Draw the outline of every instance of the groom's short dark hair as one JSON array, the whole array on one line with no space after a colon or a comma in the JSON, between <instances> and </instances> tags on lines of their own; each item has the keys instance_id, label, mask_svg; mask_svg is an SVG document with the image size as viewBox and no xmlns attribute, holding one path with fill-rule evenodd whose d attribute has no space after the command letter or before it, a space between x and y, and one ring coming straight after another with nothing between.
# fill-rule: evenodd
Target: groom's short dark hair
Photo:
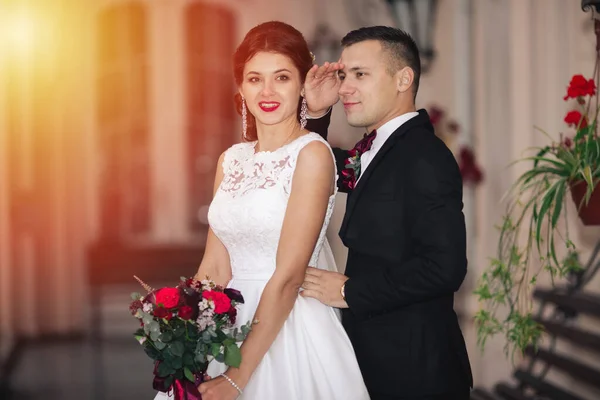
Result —
<instances>
[{"instance_id":1,"label":"groom's short dark hair","mask_svg":"<svg viewBox=\"0 0 600 400\"><path fill-rule=\"evenodd\" d=\"M370 27L364 27L350 32L342 39L341 43L343 47L347 47L357 43L369 40L375 40L380 42L384 50L388 51L389 57L389 61L388 70L392 75L402 68L408 66L414 71L414 80L413 82L415 98L418 90L421 72L421 65L419 51L415 41L407 32L396 28L385 26L372 26Z\"/></svg>"}]
</instances>

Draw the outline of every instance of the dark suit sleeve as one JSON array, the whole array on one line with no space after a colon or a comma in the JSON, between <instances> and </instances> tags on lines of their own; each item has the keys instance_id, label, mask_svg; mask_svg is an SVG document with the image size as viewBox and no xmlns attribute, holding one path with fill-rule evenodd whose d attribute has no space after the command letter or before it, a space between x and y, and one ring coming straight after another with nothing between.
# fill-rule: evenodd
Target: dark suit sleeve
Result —
<instances>
[{"instance_id":1,"label":"dark suit sleeve","mask_svg":"<svg viewBox=\"0 0 600 400\"><path fill-rule=\"evenodd\" d=\"M317 133L321 136L326 140L328 136L328 130L330 123L331 116L332 110L330 109L325 115L320 118L316 119L307 119L306 129L313 132Z\"/></svg>"},{"instance_id":2,"label":"dark suit sleeve","mask_svg":"<svg viewBox=\"0 0 600 400\"><path fill-rule=\"evenodd\" d=\"M464 279L467 267L466 250L466 232L462 207L462 181L456 163L451 155L444 155L442 163L439 159L416 159L408 176L405 199L407 208L406 219L410 226L409 231L413 257L401 264L393 265L367 267L364 275L353 277L347 281L345 291L348 304L351 312L360 317L366 317L383 313L405 306L452 294L458 290Z\"/></svg>"}]
</instances>

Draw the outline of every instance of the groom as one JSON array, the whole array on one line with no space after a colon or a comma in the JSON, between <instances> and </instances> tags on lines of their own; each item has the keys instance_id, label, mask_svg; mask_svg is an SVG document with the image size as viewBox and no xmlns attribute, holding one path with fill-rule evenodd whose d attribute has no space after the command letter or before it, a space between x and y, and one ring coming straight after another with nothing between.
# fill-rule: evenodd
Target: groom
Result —
<instances>
[{"instance_id":1,"label":"groom","mask_svg":"<svg viewBox=\"0 0 600 400\"><path fill-rule=\"evenodd\" d=\"M342 322L351 340L372 400L468 400L472 378L466 347L453 306L454 294L463 282L467 270L465 225L462 210L462 182L458 167L452 154L435 133L425 110L416 111L415 103L421 68L417 45L407 33L390 27L368 27L350 32L342 40L343 51L339 63L313 67L307 77L305 89L310 115L325 117L309 120L309 127L326 137L330 115L327 110L341 98L349 125L366 128L369 133L351 152L335 149L339 175L338 185L349 194L340 236L349 251L345 275L309 268L304 282L302 296L315 298L328 305L342 309Z\"/></svg>"}]
</instances>

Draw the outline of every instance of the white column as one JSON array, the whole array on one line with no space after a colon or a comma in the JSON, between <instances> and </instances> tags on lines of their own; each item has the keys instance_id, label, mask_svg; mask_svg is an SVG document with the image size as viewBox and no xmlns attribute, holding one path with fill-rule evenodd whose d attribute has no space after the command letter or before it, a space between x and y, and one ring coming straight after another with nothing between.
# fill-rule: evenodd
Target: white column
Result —
<instances>
[{"instance_id":1,"label":"white column","mask_svg":"<svg viewBox=\"0 0 600 400\"><path fill-rule=\"evenodd\" d=\"M474 12L473 41L473 137L477 139L476 146L478 157L485 174L484 180L478 191L476 228L478 233L477 250L473 260L469 265L475 273L475 279L479 278L484 270L488 268L490 258L495 256L498 236L494 226L500 219L503 209L498 202L512 181L506 169L512 157L511 153L510 122L511 115L510 102L510 73L506 67L510 54L510 37L507 33L509 22L509 3L505 1L499 2L493 0L473 1ZM498 381L509 377L512 367L505 359L503 348L505 338L498 336L489 340L483 353L476 344L476 332L473 326L467 340L473 373L476 386L491 387ZM473 296L472 308L479 308L477 297Z\"/></svg>"},{"instance_id":2,"label":"white column","mask_svg":"<svg viewBox=\"0 0 600 400\"><path fill-rule=\"evenodd\" d=\"M187 204L186 143L187 129L185 116L186 100L184 53L185 47L185 25L184 2L173 3L160 1L148 3L149 21L148 36L150 72L150 106L151 158L150 166L151 170L153 239L160 242L181 241L188 237L187 220Z\"/></svg>"},{"instance_id":3,"label":"white column","mask_svg":"<svg viewBox=\"0 0 600 400\"><path fill-rule=\"evenodd\" d=\"M472 99L473 95L471 59L472 49L472 7L471 0L455 0L454 15L454 69L454 117L461 126L461 132L459 138L459 148L464 145L471 147L473 143L472 120ZM464 185L463 192L464 211L467 236L467 259L472 261L476 244L475 239L475 191L471 185ZM474 312L469 301L473 283L474 273L469 273L463 285L463 291L468 294L465 304L460 305L461 311L469 316Z\"/></svg>"},{"instance_id":4,"label":"white column","mask_svg":"<svg viewBox=\"0 0 600 400\"><path fill-rule=\"evenodd\" d=\"M509 133L512 141L512 158L517 159L526 155L522 152L532 145L533 120L532 93L533 65L532 54L533 48L532 43L532 33L533 9L531 0L510 0L510 14L508 32L510 39L508 66L509 66L510 111L511 121ZM529 167L524 163L518 163L511 170L513 181Z\"/></svg>"}]
</instances>

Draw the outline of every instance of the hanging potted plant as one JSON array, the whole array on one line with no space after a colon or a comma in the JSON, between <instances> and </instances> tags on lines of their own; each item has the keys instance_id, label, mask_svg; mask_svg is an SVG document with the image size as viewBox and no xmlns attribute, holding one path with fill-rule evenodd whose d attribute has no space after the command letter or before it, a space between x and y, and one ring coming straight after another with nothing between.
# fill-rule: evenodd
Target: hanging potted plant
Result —
<instances>
[{"instance_id":1,"label":"hanging potted plant","mask_svg":"<svg viewBox=\"0 0 600 400\"><path fill-rule=\"evenodd\" d=\"M591 110L592 98L596 93L596 87L593 79L587 80L581 75L575 75L572 79L564 100L576 99L579 110L570 111L565 118L565 122L571 126L577 127L577 133L574 139L567 142L569 150L573 146L574 159L571 165L576 171L575 177L569 181L572 198L578 207L579 216L585 225L600 225L600 191L597 187L598 174L600 166L600 142L597 131L597 125L598 109ZM552 150L546 147L544 155ZM591 116L593 123L588 124ZM590 110L595 114L590 116Z\"/></svg>"},{"instance_id":2,"label":"hanging potted plant","mask_svg":"<svg viewBox=\"0 0 600 400\"><path fill-rule=\"evenodd\" d=\"M531 313L532 301L530 293L540 273L547 273L553 280L581 267L575 260L576 249L574 243L570 240L566 215L569 191L583 222L588 225L600 225L600 138L597 131L598 119L597 101L592 106L593 98L597 93L595 81L580 75L574 75L568 87L564 101L576 101L577 109L570 111L565 118L565 123L575 131L569 136L560 135L559 141L553 141L550 135L542 131L552 142L547 146L535 149L535 154L520 161L530 162L531 167L518 178L507 194L507 208L501 222L497 254L481 278L475 292L483 306L475 317L478 333L478 343L483 348L487 339L496 334L503 334L506 340L505 351L512 354L517 350L523 351L529 344L537 345L543 331L542 326L534 321ZM565 221L565 229L558 223L562 217ZM566 258L559 260L559 254L563 254Z\"/></svg>"}]
</instances>

